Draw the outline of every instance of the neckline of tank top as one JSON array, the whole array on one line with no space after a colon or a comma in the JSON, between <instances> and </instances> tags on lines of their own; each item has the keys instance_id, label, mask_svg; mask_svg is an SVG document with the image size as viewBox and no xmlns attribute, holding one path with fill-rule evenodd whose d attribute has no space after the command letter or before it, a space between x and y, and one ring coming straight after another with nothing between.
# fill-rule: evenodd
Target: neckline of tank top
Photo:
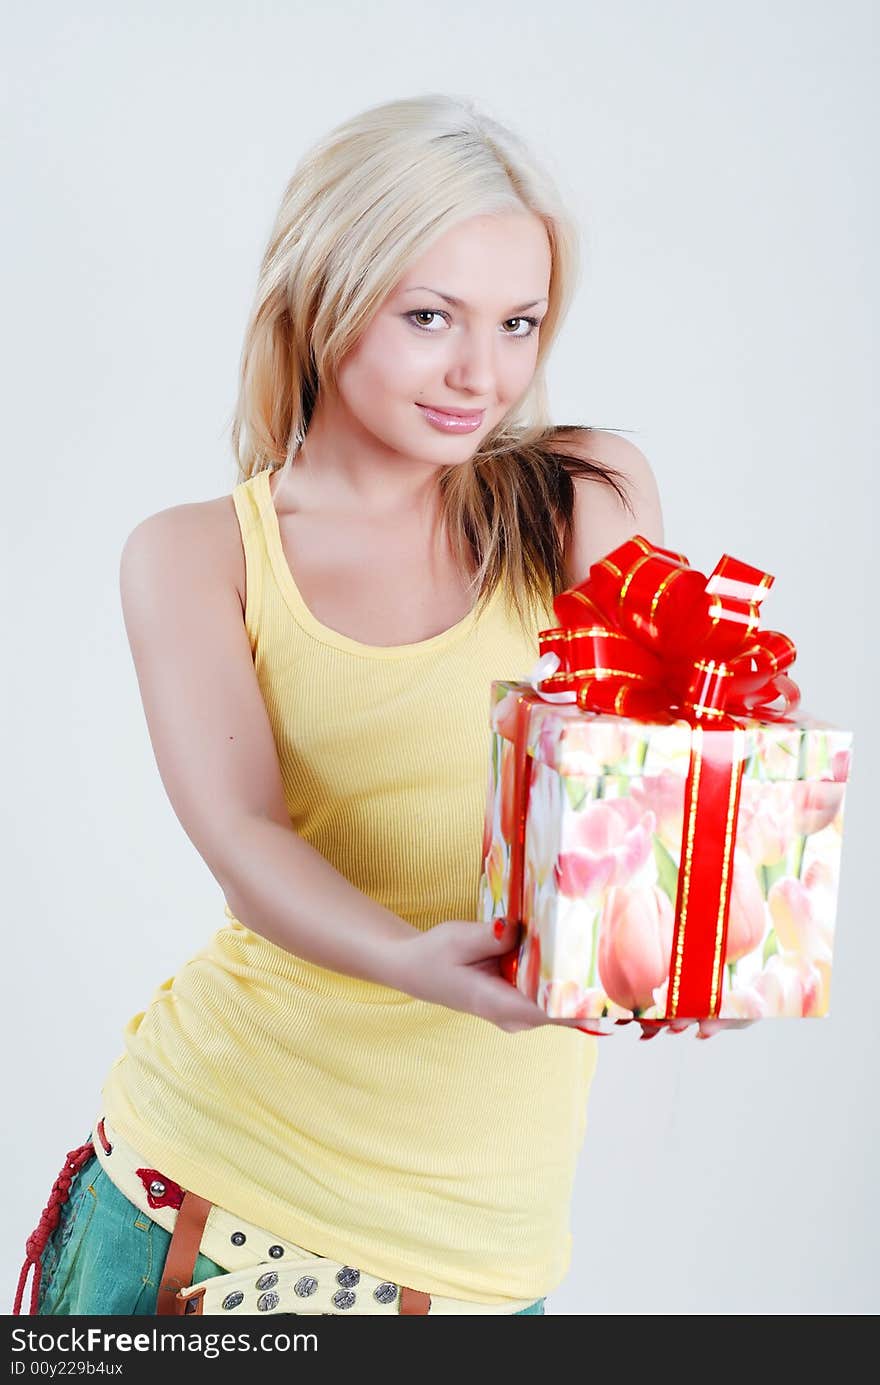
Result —
<instances>
[{"instance_id":1,"label":"neckline of tank top","mask_svg":"<svg viewBox=\"0 0 880 1385\"><path fill-rule=\"evenodd\" d=\"M433 652L462 638L475 624L475 607L471 608L460 621L426 640L397 645L377 646L364 643L333 629L318 620L307 605L295 581L282 545L279 519L269 483L271 468L263 468L239 485L252 488L261 520L272 569L281 592L293 614L316 639L330 646L368 658L388 659ZM484 615L494 608L503 595L500 582L490 597Z\"/></svg>"}]
</instances>

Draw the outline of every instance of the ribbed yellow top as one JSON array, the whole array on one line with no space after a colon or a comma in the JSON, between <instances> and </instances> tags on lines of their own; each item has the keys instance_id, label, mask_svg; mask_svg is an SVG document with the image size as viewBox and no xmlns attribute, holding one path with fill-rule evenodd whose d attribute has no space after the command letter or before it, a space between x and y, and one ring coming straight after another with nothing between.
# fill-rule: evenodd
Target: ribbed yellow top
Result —
<instances>
[{"instance_id":1,"label":"ribbed yellow top","mask_svg":"<svg viewBox=\"0 0 880 1385\"><path fill-rule=\"evenodd\" d=\"M315 1252L423 1291L486 1302L546 1295L563 1279L570 1262L569 1206L598 1040L557 1024L509 1035L485 1020L317 966L264 939L227 908L227 921L124 1028L124 1047L101 1088L105 1110L122 1135L153 1167L225 1208ZM527 673L538 658L537 629L557 623L550 607L527 641L498 590L479 621L472 612L450 629L426 641L391 647L366 646L321 624L305 606L284 555L267 471L261 471L232 491L246 560L246 624L278 751L292 826L360 889L420 929L448 918L476 919L490 742L490 682Z\"/></svg>"}]
</instances>

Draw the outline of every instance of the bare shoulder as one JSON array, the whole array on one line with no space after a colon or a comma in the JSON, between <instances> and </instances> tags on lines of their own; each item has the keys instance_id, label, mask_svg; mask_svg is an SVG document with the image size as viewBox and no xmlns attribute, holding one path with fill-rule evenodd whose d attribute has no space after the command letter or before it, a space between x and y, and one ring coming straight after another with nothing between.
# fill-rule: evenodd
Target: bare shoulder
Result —
<instances>
[{"instance_id":1,"label":"bare shoulder","mask_svg":"<svg viewBox=\"0 0 880 1385\"><path fill-rule=\"evenodd\" d=\"M234 586L244 611L245 591L245 566L239 526L231 494L204 501L180 504L154 513L137 524L126 540L121 554L120 569L123 581L135 581L161 566L164 571L169 567L190 574L197 571L202 581Z\"/></svg>"},{"instance_id":2,"label":"bare shoulder","mask_svg":"<svg viewBox=\"0 0 880 1385\"><path fill-rule=\"evenodd\" d=\"M586 477L574 478L575 496L571 540L566 553L566 570L568 585L573 586L586 580L592 563L637 533L658 546L664 546L664 528L659 490L653 470L645 454L633 443L618 434L603 430L583 428L559 436L570 454L614 469L619 475L619 482L628 496L631 509L626 508L612 486L596 478Z\"/></svg>"}]
</instances>

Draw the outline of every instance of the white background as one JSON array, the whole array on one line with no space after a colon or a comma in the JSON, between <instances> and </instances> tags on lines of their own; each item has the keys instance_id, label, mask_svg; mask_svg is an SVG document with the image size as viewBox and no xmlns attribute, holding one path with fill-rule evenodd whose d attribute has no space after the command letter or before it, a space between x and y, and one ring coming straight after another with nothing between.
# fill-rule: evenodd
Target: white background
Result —
<instances>
[{"instance_id":1,"label":"white background","mask_svg":"<svg viewBox=\"0 0 880 1385\"><path fill-rule=\"evenodd\" d=\"M877 786L875 528L877 444L877 9L870 3L524 3L235 4L40 4L6 13L3 277L5 676L3 1266L0 1308L9 1313L25 1246L67 1152L86 1138L124 1024L222 921L222 894L175 818L155 767L120 613L117 561L127 533L156 509L228 493L236 479L228 439L241 341L259 259L285 182L303 151L332 125L375 102L434 90L466 95L523 134L549 166L584 228L583 284L549 367L554 417L626 431L652 461L663 499L667 543L708 573L724 550L776 574L763 622L792 636L806 710L854 731L830 1019L768 1022L700 1044L689 1035L639 1044L631 1029L603 1041L576 1188L572 1269L547 1304L552 1314L876 1313L878 1001L880 984L872 789Z\"/></svg>"}]
</instances>

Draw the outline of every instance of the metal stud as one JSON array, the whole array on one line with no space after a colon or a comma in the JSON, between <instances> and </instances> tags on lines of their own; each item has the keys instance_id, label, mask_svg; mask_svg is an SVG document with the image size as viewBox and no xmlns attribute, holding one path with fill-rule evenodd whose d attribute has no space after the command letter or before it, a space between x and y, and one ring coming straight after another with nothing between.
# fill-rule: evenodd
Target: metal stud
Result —
<instances>
[{"instance_id":1,"label":"metal stud","mask_svg":"<svg viewBox=\"0 0 880 1385\"><path fill-rule=\"evenodd\" d=\"M225 1310L230 1310L239 1306L242 1302L244 1298L244 1292L236 1291L227 1295L222 1301L222 1308Z\"/></svg>"},{"instance_id":2,"label":"metal stud","mask_svg":"<svg viewBox=\"0 0 880 1385\"><path fill-rule=\"evenodd\" d=\"M165 1183L159 1180L152 1180L149 1186L149 1192L155 1197L163 1197L167 1191Z\"/></svg>"},{"instance_id":3,"label":"metal stud","mask_svg":"<svg viewBox=\"0 0 880 1385\"><path fill-rule=\"evenodd\" d=\"M233 1245L240 1246L246 1242L246 1234L240 1231L235 1231L230 1238Z\"/></svg>"},{"instance_id":4,"label":"metal stud","mask_svg":"<svg viewBox=\"0 0 880 1385\"><path fill-rule=\"evenodd\" d=\"M353 1306L356 1300L356 1296L354 1292L346 1289L339 1289L333 1296L333 1302L339 1309L344 1310Z\"/></svg>"},{"instance_id":5,"label":"metal stud","mask_svg":"<svg viewBox=\"0 0 880 1385\"><path fill-rule=\"evenodd\" d=\"M318 1288L318 1282L316 1278L307 1275L300 1278L294 1286L294 1292L301 1297L307 1297L313 1294Z\"/></svg>"},{"instance_id":6,"label":"metal stud","mask_svg":"<svg viewBox=\"0 0 880 1385\"><path fill-rule=\"evenodd\" d=\"M346 1288L351 1288L358 1284L360 1279L360 1273L358 1269L349 1266L345 1266L336 1274L336 1279L339 1284Z\"/></svg>"},{"instance_id":7,"label":"metal stud","mask_svg":"<svg viewBox=\"0 0 880 1385\"><path fill-rule=\"evenodd\" d=\"M277 1307L280 1300L279 1293L272 1291L260 1295L257 1301L257 1307L258 1311L269 1311Z\"/></svg>"},{"instance_id":8,"label":"metal stud","mask_svg":"<svg viewBox=\"0 0 880 1385\"><path fill-rule=\"evenodd\" d=\"M396 1299L398 1292L398 1288L394 1283L388 1282L383 1282L374 1291L373 1296L379 1302L385 1304L392 1302Z\"/></svg>"},{"instance_id":9,"label":"metal stud","mask_svg":"<svg viewBox=\"0 0 880 1385\"><path fill-rule=\"evenodd\" d=\"M269 1247L269 1255L274 1258L279 1258L283 1256L284 1252L283 1246L279 1245L274 1245Z\"/></svg>"},{"instance_id":10,"label":"metal stud","mask_svg":"<svg viewBox=\"0 0 880 1385\"><path fill-rule=\"evenodd\" d=\"M264 1290L273 1288L278 1284L279 1278L277 1272L268 1272L261 1275L257 1280L255 1286L259 1290Z\"/></svg>"}]
</instances>

